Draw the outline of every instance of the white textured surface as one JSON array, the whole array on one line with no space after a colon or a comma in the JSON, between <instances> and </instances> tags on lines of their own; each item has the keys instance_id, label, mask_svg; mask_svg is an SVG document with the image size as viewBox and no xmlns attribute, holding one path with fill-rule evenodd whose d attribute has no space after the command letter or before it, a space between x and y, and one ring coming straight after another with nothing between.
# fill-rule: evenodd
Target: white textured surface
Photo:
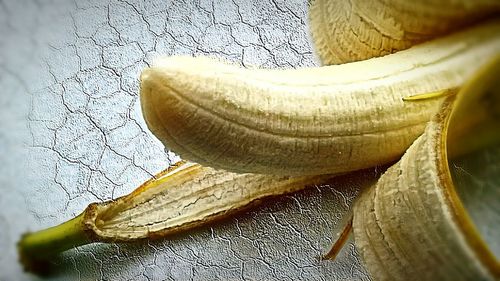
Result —
<instances>
[{"instance_id":1,"label":"white textured surface","mask_svg":"<svg viewBox=\"0 0 500 281\"><path fill-rule=\"evenodd\" d=\"M128 1L32 1L0 0L0 106L0 250L0 280L37 280L36 276L24 274L16 260L15 244L21 233L54 225L77 215L91 202L113 198L127 193L155 173L165 168L177 156L165 152L162 146L147 130L142 118L138 101L138 73L157 54L210 54L248 65L267 67L297 67L315 64L307 32L307 1L301 1L157 1L132 0ZM352 245L348 245L336 262L320 262L315 258L328 250L333 234L340 229L339 220L346 211L363 180L357 179L314 189L276 200L216 225L188 233L172 239L128 245L92 245L68 252L54 264L55 272L49 280L364 280L369 280Z\"/></svg>"}]
</instances>

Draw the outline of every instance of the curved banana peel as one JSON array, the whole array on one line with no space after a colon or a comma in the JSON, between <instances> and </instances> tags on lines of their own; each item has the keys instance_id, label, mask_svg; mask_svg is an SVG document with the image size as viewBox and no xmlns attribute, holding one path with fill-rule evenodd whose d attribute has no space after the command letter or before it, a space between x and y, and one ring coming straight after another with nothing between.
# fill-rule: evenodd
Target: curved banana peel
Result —
<instances>
[{"instance_id":1,"label":"curved banana peel","mask_svg":"<svg viewBox=\"0 0 500 281\"><path fill-rule=\"evenodd\" d=\"M420 102L407 102L412 96L438 92L449 92L462 85L483 63L500 52L500 19L383 57L341 65L291 70L270 70L246 69L205 58L175 57L158 59L152 67L144 70L141 76L141 103L144 116L149 128L165 145L183 158L203 165L240 173L257 173L283 175L311 175L348 172L384 164L398 159L416 138L423 133L425 125L437 111L444 98L424 99Z\"/></svg>"},{"instance_id":2,"label":"curved banana peel","mask_svg":"<svg viewBox=\"0 0 500 281\"><path fill-rule=\"evenodd\" d=\"M500 12L500 2L495 0L449 0L427 1L388 0L382 1L351 0L316 0L312 3L309 13L309 23L312 40L317 54L323 65L331 65L375 58L406 49L417 44L445 35L477 22L493 16Z\"/></svg>"},{"instance_id":3,"label":"curved banana peel","mask_svg":"<svg viewBox=\"0 0 500 281\"><path fill-rule=\"evenodd\" d=\"M490 223L500 221L500 213L494 203L483 209L481 200L493 195L498 206L498 170L489 174L482 173L482 181L490 184L481 184L483 195L472 197L470 189L474 186L461 186L459 182L453 180L450 163L458 157L492 146L500 147L500 83L498 79L500 72L500 55L474 76L455 97L447 98L439 112L427 126L424 134L417 139L398 162L384 173L374 187L366 190L355 203L353 210L354 215L352 227L356 246L369 272L375 280L498 280L500 276L500 248L497 244L500 230ZM491 164L500 165L499 160L495 158ZM474 167L484 171L487 167ZM478 230L489 228L488 232ZM486 241L493 246L491 250ZM496 257L492 250L496 251Z\"/></svg>"},{"instance_id":4,"label":"curved banana peel","mask_svg":"<svg viewBox=\"0 0 500 281\"><path fill-rule=\"evenodd\" d=\"M336 175L288 176L253 174L237 174L205 167L195 163L181 161L143 184L130 194L111 201L90 204L83 213L71 220L60 225L44 230L24 235L18 245L21 262L26 270L41 273L48 269L44 262L62 251L93 242L132 242L142 239L153 239L165 237L223 219L258 203L263 199L297 191L309 186L325 183Z\"/></svg>"},{"instance_id":5,"label":"curved banana peel","mask_svg":"<svg viewBox=\"0 0 500 281\"><path fill-rule=\"evenodd\" d=\"M166 236L204 225L210 222L222 219L242 210L263 199L297 191L309 186L317 185L331 179L333 175L304 176L300 177L253 174L237 174L205 167L191 162L181 162L160 174L154 179L147 182L130 194L111 202L105 203L92 204L87 208L84 222L88 230L95 240L102 241L126 242L144 238L152 239Z\"/></svg>"}]
</instances>

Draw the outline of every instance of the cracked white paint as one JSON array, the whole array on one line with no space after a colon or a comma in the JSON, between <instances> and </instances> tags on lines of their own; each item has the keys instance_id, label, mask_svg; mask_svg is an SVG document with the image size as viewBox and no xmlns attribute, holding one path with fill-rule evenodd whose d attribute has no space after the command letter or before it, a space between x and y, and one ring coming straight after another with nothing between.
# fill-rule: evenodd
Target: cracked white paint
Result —
<instances>
[{"instance_id":1,"label":"cracked white paint","mask_svg":"<svg viewBox=\"0 0 500 281\"><path fill-rule=\"evenodd\" d=\"M76 1L57 0L29 1L0 0L0 88L4 91L0 96L0 155L2 162L0 169L0 280L38 280L35 276L24 274L16 260L15 244L21 233L54 225L77 215L91 202L110 199L126 194L153 174L165 168L179 158L167 151L148 131L142 118L138 98L138 78L140 71L159 55L192 54L217 56L249 66L272 67L298 67L315 65L307 32L307 0L270 0L264 1L228 0L222 1L98 0ZM317 257L329 248L334 233L341 228L340 222L363 180L354 180L313 189L275 200L221 223L166 240L161 240L128 245L102 244L86 246L64 254L54 265L56 272L50 280L369 280L351 243L338 260L333 262L318 262Z\"/></svg>"}]
</instances>

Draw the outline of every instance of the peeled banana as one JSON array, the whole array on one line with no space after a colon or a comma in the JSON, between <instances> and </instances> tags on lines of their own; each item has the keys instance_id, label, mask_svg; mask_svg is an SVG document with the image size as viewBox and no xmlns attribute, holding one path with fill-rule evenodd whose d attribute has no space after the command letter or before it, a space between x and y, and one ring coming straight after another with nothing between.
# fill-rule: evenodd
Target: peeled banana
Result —
<instances>
[{"instance_id":1,"label":"peeled banana","mask_svg":"<svg viewBox=\"0 0 500 281\"><path fill-rule=\"evenodd\" d=\"M380 1L364 0L317 0L312 3L309 14L309 22L312 41L321 62L325 65L337 64L362 60L378 57L406 49L414 45L439 37L495 15L500 12L500 1L494 0L439 0L435 1L427 0L414 1L398 0L384 0Z\"/></svg>"},{"instance_id":2,"label":"peeled banana","mask_svg":"<svg viewBox=\"0 0 500 281\"><path fill-rule=\"evenodd\" d=\"M485 63L500 52L500 19L492 20L453 34L448 33L498 13L500 2L492 0L467 1L463 0L420 1L384 0L368 3L360 0L336 1L316 0L311 9L312 36L323 63L330 64L369 59L340 65L292 70L246 69L208 58L175 57L159 59L141 74L141 105L148 127L168 147L186 159L200 163L182 162L158 175L128 195L109 202L91 204L81 215L58 226L24 235L18 245L21 260L27 269L46 269L44 262L63 250L94 242L130 242L138 239L162 237L222 218L263 198L295 191L310 185L322 183L339 174L396 161L410 147L401 160L387 171L373 188L366 190L355 203L351 226L356 245L367 268L376 280L500 280L500 266L490 247L496 240L484 234L484 224L494 224L496 202L487 204L468 193L461 194L450 173L449 156L458 157L499 142L500 102L497 79L500 69L499 57L484 69L454 97L459 88ZM420 45L412 46L437 36L443 37ZM351 230L347 227L340 239L345 240ZM498 189L487 189L494 199ZM367 59L406 49L384 57ZM334 246L331 257L340 248Z\"/></svg>"},{"instance_id":3,"label":"peeled banana","mask_svg":"<svg viewBox=\"0 0 500 281\"><path fill-rule=\"evenodd\" d=\"M500 52L500 20L496 20L384 57L341 65L291 70L271 70L245 69L206 58L174 57L158 59L151 68L145 69L141 76L141 103L144 116L150 130L169 148L184 158L201 164L234 172L245 172L284 175L311 175L347 172L375 166L396 160L424 130L426 124L440 106L443 98L429 98L417 103L403 100L416 95L452 91L459 86L486 61Z\"/></svg>"}]
</instances>

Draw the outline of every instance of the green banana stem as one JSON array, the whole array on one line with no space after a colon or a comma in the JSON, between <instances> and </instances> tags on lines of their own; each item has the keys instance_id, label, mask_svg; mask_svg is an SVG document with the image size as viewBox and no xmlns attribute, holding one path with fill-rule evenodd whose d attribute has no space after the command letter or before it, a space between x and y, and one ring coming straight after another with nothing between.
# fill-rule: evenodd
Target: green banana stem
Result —
<instances>
[{"instance_id":1,"label":"green banana stem","mask_svg":"<svg viewBox=\"0 0 500 281\"><path fill-rule=\"evenodd\" d=\"M42 273L49 269L46 265L48 260L63 251L79 246L91 243L93 242L89 235L85 232L84 221L85 211L82 214L68 221L56 226L43 230L23 235L17 245L21 263L25 266L25 270Z\"/></svg>"}]
</instances>

